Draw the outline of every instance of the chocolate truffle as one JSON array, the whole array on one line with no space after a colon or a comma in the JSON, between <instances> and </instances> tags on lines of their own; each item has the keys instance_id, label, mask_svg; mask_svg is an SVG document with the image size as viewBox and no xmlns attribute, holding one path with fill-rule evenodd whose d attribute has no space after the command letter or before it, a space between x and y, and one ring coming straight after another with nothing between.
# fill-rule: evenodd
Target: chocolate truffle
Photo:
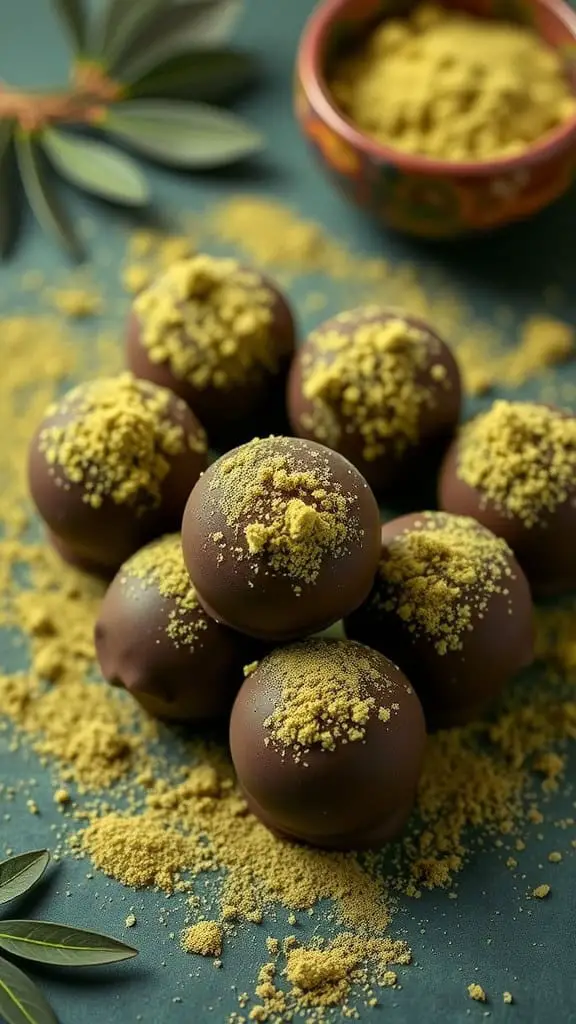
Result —
<instances>
[{"instance_id":1,"label":"chocolate truffle","mask_svg":"<svg viewBox=\"0 0 576 1024\"><path fill-rule=\"evenodd\" d=\"M375 585L367 602L345 621L346 635L384 652L408 674L423 704L428 723L432 728L461 724L479 716L516 672L530 663L533 656L533 615L529 586L508 545L472 519L438 512L427 512L400 517L382 526L382 554Z\"/></svg>"},{"instance_id":2,"label":"chocolate truffle","mask_svg":"<svg viewBox=\"0 0 576 1024\"><path fill-rule=\"evenodd\" d=\"M359 468L376 492L389 496L399 485L406 485L414 474L438 464L457 426L461 405L461 390L459 370L451 351L436 333L422 321L374 306L369 306L340 314L317 328L294 358L289 380L288 395L289 415L294 434L321 442L340 452Z\"/></svg>"},{"instance_id":3,"label":"chocolate truffle","mask_svg":"<svg viewBox=\"0 0 576 1024\"><path fill-rule=\"evenodd\" d=\"M28 476L32 498L60 554L68 561L84 569L111 576L128 557L142 545L167 532L178 529L188 495L206 464L206 438L203 430L183 402L167 390L126 373L116 378L98 379L75 388L49 408L32 441L29 452Z\"/></svg>"},{"instance_id":4,"label":"chocolate truffle","mask_svg":"<svg viewBox=\"0 0 576 1024\"><path fill-rule=\"evenodd\" d=\"M200 721L228 714L244 676L243 668L261 652L255 648L255 643L209 619L199 604L183 561L180 535L170 535L152 543L139 551L121 567L107 591L95 629L96 652L104 677L113 684L125 687L144 708L158 717L175 720Z\"/></svg>"},{"instance_id":5,"label":"chocolate truffle","mask_svg":"<svg viewBox=\"0 0 576 1024\"><path fill-rule=\"evenodd\" d=\"M183 554L200 602L211 616L236 630L266 640L288 640L324 629L358 606L370 591L379 558L379 513L375 498L361 474L339 454L313 442L283 437L254 440L216 461L200 479L188 501L183 522Z\"/></svg>"},{"instance_id":6,"label":"chocolate truffle","mask_svg":"<svg viewBox=\"0 0 576 1024\"><path fill-rule=\"evenodd\" d=\"M423 712L417 696L402 672L382 655L359 644L340 640L312 639L277 650L266 656L242 685L232 711L230 733L232 760L250 809L264 824L285 837L328 848L342 849L378 846L399 835L410 815L421 770L426 738Z\"/></svg>"},{"instance_id":7,"label":"chocolate truffle","mask_svg":"<svg viewBox=\"0 0 576 1024\"><path fill-rule=\"evenodd\" d=\"M532 403L500 400L464 427L446 456L439 480L439 499L441 507L451 512L473 516L496 534L504 538L514 551L536 595L556 595L576 587L576 545L573 540L576 529L576 417L554 408Z\"/></svg>"},{"instance_id":8,"label":"chocolate truffle","mask_svg":"<svg viewBox=\"0 0 576 1024\"><path fill-rule=\"evenodd\" d=\"M285 381L294 347L294 323L290 309L279 291L258 272L241 267L235 260L199 255L178 262L136 298L128 328L127 349L128 365L136 375L170 388L188 404L206 428L212 446L226 448L246 440L259 432L283 428Z\"/></svg>"}]
</instances>

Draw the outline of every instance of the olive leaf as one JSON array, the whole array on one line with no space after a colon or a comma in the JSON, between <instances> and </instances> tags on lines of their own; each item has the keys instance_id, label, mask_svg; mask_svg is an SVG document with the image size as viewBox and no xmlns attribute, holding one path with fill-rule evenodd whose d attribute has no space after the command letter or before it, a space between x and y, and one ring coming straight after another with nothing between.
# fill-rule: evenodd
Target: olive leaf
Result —
<instances>
[{"instance_id":1,"label":"olive leaf","mask_svg":"<svg viewBox=\"0 0 576 1024\"><path fill-rule=\"evenodd\" d=\"M0 121L0 257L4 258L9 254L18 233L20 206L20 191L14 164L14 125L12 121Z\"/></svg>"},{"instance_id":2,"label":"olive leaf","mask_svg":"<svg viewBox=\"0 0 576 1024\"><path fill-rule=\"evenodd\" d=\"M110 20L106 33L102 55L105 60L107 66L112 67L128 52L140 33L149 23L157 12L166 8L165 0L134 0L128 3L110 3ZM113 14L116 7L117 13Z\"/></svg>"},{"instance_id":3,"label":"olive leaf","mask_svg":"<svg viewBox=\"0 0 576 1024\"><path fill-rule=\"evenodd\" d=\"M120 103L109 109L99 122L99 126L137 151L166 165L199 169L217 167L253 154L262 148L263 142L261 135L236 117L203 104L181 101L135 100L130 102Z\"/></svg>"},{"instance_id":4,"label":"olive leaf","mask_svg":"<svg viewBox=\"0 0 576 1024\"><path fill-rule=\"evenodd\" d=\"M87 42L88 22L87 16L83 0L53 0L56 10L65 26L71 42L75 50L78 54L83 52Z\"/></svg>"},{"instance_id":5,"label":"olive leaf","mask_svg":"<svg viewBox=\"0 0 576 1024\"><path fill-rule=\"evenodd\" d=\"M25 193L35 216L40 224L57 238L75 261L80 262L83 258L83 247L66 212L62 206L48 174L43 154L35 138L29 134L22 133L16 136L16 149L19 167Z\"/></svg>"},{"instance_id":6,"label":"olive leaf","mask_svg":"<svg viewBox=\"0 0 576 1024\"><path fill-rule=\"evenodd\" d=\"M190 99L206 102L226 100L255 79L257 72L257 64L253 57L246 52L223 48L201 49L171 57L164 61L127 87L127 96L138 98L165 98Z\"/></svg>"},{"instance_id":7,"label":"olive leaf","mask_svg":"<svg viewBox=\"0 0 576 1024\"><path fill-rule=\"evenodd\" d=\"M44 874L50 860L50 856L47 850L39 850L12 857L0 863L0 905L11 901L24 894L35 884L39 881Z\"/></svg>"},{"instance_id":8,"label":"olive leaf","mask_svg":"<svg viewBox=\"0 0 576 1024\"><path fill-rule=\"evenodd\" d=\"M129 959L137 955L137 950L113 938L94 932L42 921L13 920L0 922L0 948L15 956L40 963L61 966L93 966L109 964Z\"/></svg>"},{"instance_id":9,"label":"olive leaf","mask_svg":"<svg viewBox=\"0 0 576 1024\"><path fill-rule=\"evenodd\" d=\"M50 1006L34 982L27 977L21 970L4 958L0 958L0 1019L7 1024L59 1024Z\"/></svg>"},{"instance_id":10,"label":"olive leaf","mask_svg":"<svg viewBox=\"0 0 576 1024\"><path fill-rule=\"evenodd\" d=\"M149 202L150 192L144 175L132 160L104 142L70 135L52 128L42 132L41 142L50 160L60 174L70 182L86 191L111 201L122 203L129 206L144 206Z\"/></svg>"},{"instance_id":11,"label":"olive leaf","mask_svg":"<svg viewBox=\"0 0 576 1024\"><path fill-rule=\"evenodd\" d=\"M110 69L124 82L129 83L143 76L162 62L195 48L217 45L228 38L242 5L238 0L197 0L193 3L187 3L163 10L133 44L124 59L110 65Z\"/></svg>"}]
</instances>

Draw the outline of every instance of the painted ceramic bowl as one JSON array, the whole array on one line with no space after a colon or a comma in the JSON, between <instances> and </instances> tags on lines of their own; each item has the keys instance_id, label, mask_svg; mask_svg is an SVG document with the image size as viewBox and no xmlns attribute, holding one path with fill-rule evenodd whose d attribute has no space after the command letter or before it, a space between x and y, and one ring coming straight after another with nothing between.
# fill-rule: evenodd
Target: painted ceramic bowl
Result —
<instances>
[{"instance_id":1,"label":"painted ceramic bowl","mask_svg":"<svg viewBox=\"0 0 576 1024\"><path fill-rule=\"evenodd\" d=\"M335 55L377 21L407 11L404 0L327 0L314 11L303 33L297 62L296 111L303 133L332 181L354 202L392 228L425 238L451 238L477 231L488 231L530 216L564 194L576 178L576 117L552 132L520 155L479 162L448 162L405 153L377 142L359 130L340 112L328 88L325 73ZM562 0L458 0L450 5L483 16L529 23L547 44L563 53L568 76L576 91L576 13Z\"/></svg>"}]
</instances>

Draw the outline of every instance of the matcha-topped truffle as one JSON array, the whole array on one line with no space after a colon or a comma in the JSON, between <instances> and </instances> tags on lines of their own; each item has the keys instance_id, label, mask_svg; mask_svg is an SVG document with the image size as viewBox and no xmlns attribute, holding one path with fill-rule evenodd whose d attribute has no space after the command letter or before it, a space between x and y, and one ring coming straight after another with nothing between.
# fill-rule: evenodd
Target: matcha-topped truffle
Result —
<instances>
[{"instance_id":1,"label":"matcha-topped truffle","mask_svg":"<svg viewBox=\"0 0 576 1024\"><path fill-rule=\"evenodd\" d=\"M346 635L383 651L408 674L421 700L430 726L449 726L470 720L481 714L513 675L531 662L533 655L532 604L528 584L507 543L471 518L436 512L425 512L401 517L383 525L381 559L374 587L367 601L345 621Z\"/></svg>"},{"instance_id":2,"label":"matcha-topped truffle","mask_svg":"<svg viewBox=\"0 0 576 1024\"><path fill-rule=\"evenodd\" d=\"M379 555L379 512L374 496L360 473L339 454L312 442L286 437L256 439L222 457L203 475L191 494L183 520L184 557L200 601L210 615L232 628L266 640L290 639L323 629L357 607L370 590Z\"/></svg>"},{"instance_id":3,"label":"matcha-topped truffle","mask_svg":"<svg viewBox=\"0 0 576 1024\"><path fill-rule=\"evenodd\" d=\"M401 671L380 653L350 641L312 639L274 651L265 657L241 686L232 711L230 734L232 758L250 808L267 826L289 838L325 847L343 849L376 846L395 837L402 830L410 814L421 769L425 743L424 718L418 697Z\"/></svg>"},{"instance_id":4,"label":"matcha-topped truffle","mask_svg":"<svg viewBox=\"0 0 576 1024\"><path fill-rule=\"evenodd\" d=\"M198 601L183 561L180 535L169 535L143 548L122 566L107 591L95 629L96 652L104 677L113 684L125 687L139 703L156 716L169 719L195 721L222 716L229 712L235 695L244 677L242 669L261 653L255 643L219 625L205 614Z\"/></svg>"},{"instance_id":5,"label":"matcha-topped truffle","mask_svg":"<svg viewBox=\"0 0 576 1024\"><path fill-rule=\"evenodd\" d=\"M471 515L508 542L525 572L534 592L545 595L558 594L576 587L576 547L573 542L576 525L576 417L555 408L528 402L513 402L501 400L464 427L446 456L440 477L439 498L441 506L451 512Z\"/></svg>"},{"instance_id":6,"label":"matcha-topped truffle","mask_svg":"<svg viewBox=\"0 0 576 1024\"><path fill-rule=\"evenodd\" d=\"M178 528L188 495L206 465L206 435L183 401L166 389L126 373L114 378L98 379L76 387L49 408L30 445L28 468L30 491L37 508L49 530L54 545L65 559L85 569L112 575L137 548L167 531Z\"/></svg>"},{"instance_id":7,"label":"matcha-topped truffle","mask_svg":"<svg viewBox=\"0 0 576 1024\"><path fill-rule=\"evenodd\" d=\"M289 380L288 401L291 424L295 434L323 443L340 452L358 467L375 490L386 494L441 457L453 434L459 418L461 402L460 376L454 357L444 342L423 321L375 306L369 306L342 313L329 320L314 331L294 358Z\"/></svg>"},{"instance_id":8,"label":"matcha-topped truffle","mask_svg":"<svg viewBox=\"0 0 576 1024\"><path fill-rule=\"evenodd\" d=\"M294 323L290 309L280 292L258 272L241 266L234 259L198 255L177 262L136 298L128 329L127 350L128 365L137 375L168 387L184 399L206 428L211 442L218 447L229 447L247 439L259 430L271 430L282 423L285 379L294 346Z\"/></svg>"}]
</instances>

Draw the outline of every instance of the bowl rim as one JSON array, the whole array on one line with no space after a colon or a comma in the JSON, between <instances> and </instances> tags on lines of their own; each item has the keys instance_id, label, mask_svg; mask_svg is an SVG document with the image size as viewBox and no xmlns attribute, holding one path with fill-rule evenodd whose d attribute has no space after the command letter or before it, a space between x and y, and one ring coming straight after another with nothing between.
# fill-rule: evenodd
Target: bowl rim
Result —
<instances>
[{"instance_id":1,"label":"bowl rim","mask_svg":"<svg viewBox=\"0 0 576 1024\"><path fill-rule=\"evenodd\" d=\"M517 155L473 161L448 161L406 152L378 142L357 128L337 107L331 95L321 67L321 53L328 33L344 7L350 5L350 0L323 0L310 15L304 27L299 47L297 66L300 81L316 113L339 135L353 147L372 159L388 162L409 173L417 172L424 176L481 177L524 170L533 165L540 164L568 149L571 142L576 143L576 113L564 124L551 131ZM529 0L533 6L546 8L569 32L576 46L576 11L564 0Z\"/></svg>"}]
</instances>

